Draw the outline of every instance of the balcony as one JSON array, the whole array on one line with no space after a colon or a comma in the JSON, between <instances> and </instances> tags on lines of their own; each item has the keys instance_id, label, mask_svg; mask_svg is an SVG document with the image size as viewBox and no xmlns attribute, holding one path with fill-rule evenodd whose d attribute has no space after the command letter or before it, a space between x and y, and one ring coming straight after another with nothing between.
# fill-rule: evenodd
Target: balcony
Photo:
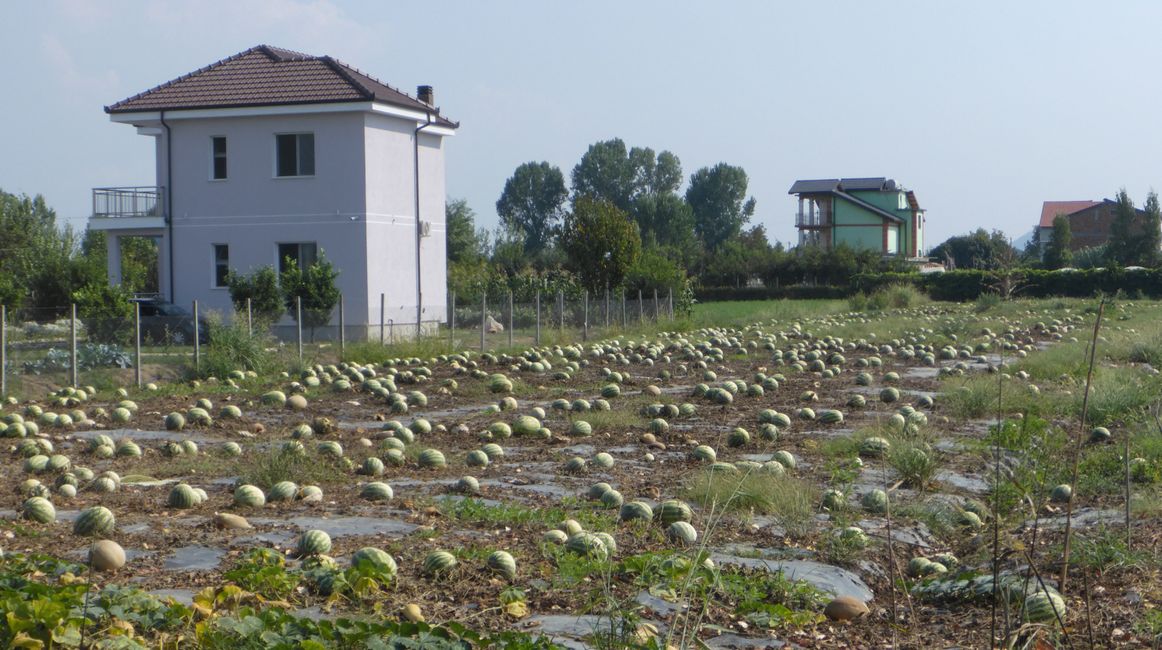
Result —
<instances>
[{"instance_id":1,"label":"balcony","mask_svg":"<svg viewBox=\"0 0 1162 650\"><path fill-rule=\"evenodd\" d=\"M819 212L813 214L809 213L800 212L795 214L795 224L797 228L804 229L821 229L831 226L829 215Z\"/></svg>"},{"instance_id":2,"label":"balcony","mask_svg":"<svg viewBox=\"0 0 1162 650\"><path fill-rule=\"evenodd\" d=\"M164 187L152 186L138 186L136 187L119 187L93 188L93 209L89 226L95 230L120 230L159 229L165 227L165 212Z\"/></svg>"}]
</instances>

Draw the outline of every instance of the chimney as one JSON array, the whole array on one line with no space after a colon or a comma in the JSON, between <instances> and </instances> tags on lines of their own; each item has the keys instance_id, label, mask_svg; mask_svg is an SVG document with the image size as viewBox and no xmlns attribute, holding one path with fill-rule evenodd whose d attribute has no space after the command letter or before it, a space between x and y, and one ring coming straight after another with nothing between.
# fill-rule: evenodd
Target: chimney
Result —
<instances>
[{"instance_id":1,"label":"chimney","mask_svg":"<svg viewBox=\"0 0 1162 650\"><path fill-rule=\"evenodd\" d=\"M434 105L434 90L432 85L419 85L417 88L417 99L422 102L429 105Z\"/></svg>"}]
</instances>

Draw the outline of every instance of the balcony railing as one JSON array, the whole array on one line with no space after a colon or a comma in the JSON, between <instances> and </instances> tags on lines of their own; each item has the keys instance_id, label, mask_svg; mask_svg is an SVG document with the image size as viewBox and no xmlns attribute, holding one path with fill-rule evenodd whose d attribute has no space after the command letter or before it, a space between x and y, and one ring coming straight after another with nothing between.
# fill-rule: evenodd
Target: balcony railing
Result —
<instances>
[{"instance_id":1,"label":"balcony railing","mask_svg":"<svg viewBox=\"0 0 1162 650\"><path fill-rule=\"evenodd\" d=\"M137 187L113 187L93 189L93 218L156 217L165 217L164 187L150 186L139 186Z\"/></svg>"},{"instance_id":2,"label":"balcony railing","mask_svg":"<svg viewBox=\"0 0 1162 650\"><path fill-rule=\"evenodd\" d=\"M830 225L830 221L827 214L819 212L814 214L806 213L796 213L796 227L803 228L822 228Z\"/></svg>"}]
</instances>

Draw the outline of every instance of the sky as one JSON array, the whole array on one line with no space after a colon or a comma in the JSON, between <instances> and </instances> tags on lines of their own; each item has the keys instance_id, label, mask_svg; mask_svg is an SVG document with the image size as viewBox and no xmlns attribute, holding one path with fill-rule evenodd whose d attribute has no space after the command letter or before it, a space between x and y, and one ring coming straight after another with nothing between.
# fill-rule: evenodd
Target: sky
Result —
<instances>
[{"instance_id":1,"label":"sky","mask_svg":"<svg viewBox=\"0 0 1162 650\"><path fill-rule=\"evenodd\" d=\"M136 2L125 0L46 0L0 3L0 81L0 190L44 195L61 219L81 229L91 210L91 187L154 184L151 140L109 120L102 107L261 43L334 57L412 94L418 84L432 84L442 113L462 123L445 148L448 197L466 199L485 228L497 225L495 203L512 171L523 162L546 160L568 174L591 143L617 137L634 146L673 151L681 160L686 178L699 168L725 162L745 168L757 206L752 222L765 225L771 240L794 241L796 200L786 192L796 179L887 175L914 192L927 213L928 246L977 228L998 229L1017 239L1036 225L1042 201L1111 198L1123 187L1138 204L1160 183L1162 2L1139 0L1095 3L1064 0L979 2L753 1L459 1L423 3L341 0L219 0Z\"/></svg>"}]
</instances>

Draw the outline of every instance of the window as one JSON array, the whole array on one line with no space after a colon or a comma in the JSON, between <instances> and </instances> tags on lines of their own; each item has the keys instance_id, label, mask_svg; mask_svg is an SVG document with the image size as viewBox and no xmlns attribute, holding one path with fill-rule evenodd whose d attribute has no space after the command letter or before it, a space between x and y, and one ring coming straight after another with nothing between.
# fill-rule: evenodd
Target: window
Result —
<instances>
[{"instance_id":1,"label":"window","mask_svg":"<svg viewBox=\"0 0 1162 650\"><path fill-rule=\"evenodd\" d=\"M227 276L229 272L229 247L225 244L213 244L213 286L217 288L223 288L228 286L227 280Z\"/></svg>"},{"instance_id":2,"label":"window","mask_svg":"<svg viewBox=\"0 0 1162 650\"><path fill-rule=\"evenodd\" d=\"M278 243L278 267L280 275L293 266L304 269L314 264L317 258L317 243Z\"/></svg>"},{"instance_id":3,"label":"window","mask_svg":"<svg viewBox=\"0 0 1162 650\"><path fill-rule=\"evenodd\" d=\"M227 178L227 148L226 137L222 136L213 136L211 140L211 180L223 180Z\"/></svg>"},{"instance_id":4,"label":"window","mask_svg":"<svg viewBox=\"0 0 1162 650\"><path fill-rule=\"evenodd\" d=\"M276 177L313 176L315 172L314 153L314 138L312 133L301 133L297 134L276 134Z\"/></svg>"}]
</instances>

